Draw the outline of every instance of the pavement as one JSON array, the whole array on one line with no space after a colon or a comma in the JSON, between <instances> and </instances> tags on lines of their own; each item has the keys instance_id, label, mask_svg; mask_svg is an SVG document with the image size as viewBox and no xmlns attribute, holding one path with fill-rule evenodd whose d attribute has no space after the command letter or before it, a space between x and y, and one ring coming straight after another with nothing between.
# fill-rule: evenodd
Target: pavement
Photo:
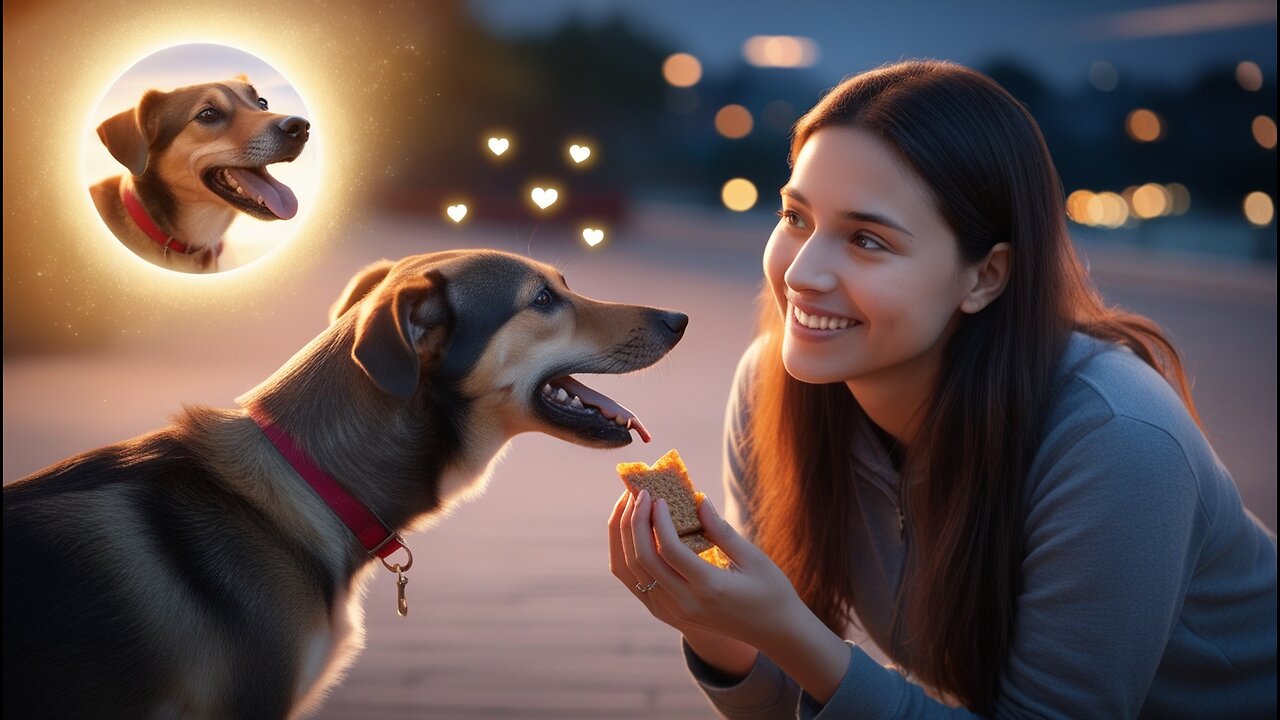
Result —
<instances>
[{"instance_id":1,"label":"pavement","mask_svg":"<svg viewBox=\"0 0 1280 720\"><path fill-rule=\"evenodd\" d=\"M737 358L750 339L760 278L760 254L771 227L767 219L656 205L594 249L586 247L570 228L436 225L419 218L381 218L353 229L304 276L282 282L271 300L252 313L194 323L180 319L123 343L79 354L6 357L4 363L3 478L10 481L69 455L157 428L185 403L232 407L234 398L268 375L323 328L325 311L352 273L372 260L453 247L499 247L559 265L575 291L597 298L678 308L692 317L685 340L657 367L626 377L593 379L593 384L639 413L655 441L612 451L588 450L540 436L518 436L482 499L460 506L433 528L406 538L416 557L408 588L410 615L396 616L394 575L379 571L366 596L367 648L315 717L325 720L368 718L546 719L707 718L712 714L683 667L675 631L653 619L608 572L605 521L622 488L613 470L617 462L654 459L677 446L700 487L719 504L720 438L724 404ZM1239 486L1246 505L1274 530L1276 526L1276 268L1089 244L1083 248L1107 298L1152 317L1168 329L1195 373L1195 392L1209 437Z\"/></svg>"}]
</instances>

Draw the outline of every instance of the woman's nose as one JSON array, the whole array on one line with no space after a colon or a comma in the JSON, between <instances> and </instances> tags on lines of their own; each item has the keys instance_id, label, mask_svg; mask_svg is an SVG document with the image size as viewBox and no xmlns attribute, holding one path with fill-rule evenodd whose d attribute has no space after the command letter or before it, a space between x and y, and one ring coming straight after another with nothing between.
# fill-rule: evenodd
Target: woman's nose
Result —
<instances>
[{"instance_id":1,"label":"woman's nose","mask_svg":"<svg viewBox=\"0 0 1280 720\"><path fill-rule=\"evenodd\" d=\"M805 241L791 262L784 275L784 282L791 290L799 292L808 291L818 293L832 292L838 288L838 279L835 271L838 260L831 251L830 244L815 234Z\"/></svg>"}]
</instances>

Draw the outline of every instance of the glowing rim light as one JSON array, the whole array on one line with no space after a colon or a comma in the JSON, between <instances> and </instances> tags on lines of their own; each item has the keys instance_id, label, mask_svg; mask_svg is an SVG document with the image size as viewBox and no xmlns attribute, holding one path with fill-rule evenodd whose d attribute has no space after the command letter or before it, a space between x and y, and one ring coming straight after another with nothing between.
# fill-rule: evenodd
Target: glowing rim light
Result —
<instances>
[{"instance_id":1,"label":"glowing rim light","mask_svg":"<svg viewBox=\"0 0 1280 720\"><path fill-rule=\"evenodd\" d=\"M244 293L244 281L251 280L268 285L275 274L282 272L296 273L311 263L284 263L284 259L295 255L296 240L317 224L319 215L336 216L345 210L344 204L330 199L342 195L324 181L330 175L329 159L322 150L323 142L309 141L306 151L314 154L315 174L311 203L299 209L298 215L288 221L292 226L287 237L257 258L239 267L203 274L178 272L158 266L132 252L111 231L98 213L88 189L90 184L85 161L89 139L96 136L97 115L108 92L132 69L150 56L175 47L194 44L220 45L254 57L274 70L288 83L305 107L313 128L327 128L322 103L313 102L300 87L306 86L309 74L269 52L258 51L254 42L239 38L199 36L189 37L176 34L131 55L118 66L104 56L102 67L120 67L119 71L106 69L100 77L87 73L81 76L89 100L80 121L74 126L80 140L75 145L76 187L71 190L78 196L84 219L80 226L92 229L76 239L75 251L115 260L97 267L100 272L119 275L117 282L122 285L141 283L175 303L208 301L209 296L175 296L166 294L169 282L185 288L206 287L220 291L234 287L237 300ZM324 131L323 136L326 142L334 134ZM72 98L79 93L69 89ZM314 257L316 253L307 253L304 257ZM134 273L141 273L142 277L130 277ZM103 251L104 244L114 249ZM182 25L175 17L174 25Z\"/></svg>"}]
</instances>

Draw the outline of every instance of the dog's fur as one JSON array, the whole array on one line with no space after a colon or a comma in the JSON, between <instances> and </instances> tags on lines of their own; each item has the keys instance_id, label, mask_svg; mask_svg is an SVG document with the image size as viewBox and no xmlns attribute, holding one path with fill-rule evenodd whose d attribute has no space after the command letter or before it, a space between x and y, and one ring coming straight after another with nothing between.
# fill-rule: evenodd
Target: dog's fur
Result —
<instances>
[{"instance_id":1,"label":"dog's fur","mask_svg":"<svg viewBox=\"0 0 1280 720\"><path fill-rule=\"evenodd\" d=\"M118 239L138 256L168 269L195 273L216 271L219 245L238 211L262 220L289 219L298 206L291 190L269 176L264 166L297 159L309 137L309 124L304 118L271 113L255 88L244 78L184 87L168 92L149 90L136 106L105 120L96 131L111 155L129 170L129 175L113 176L90 187L90 193L101 217ZM121 199L121 185L132 187L147 214L162 231L184 244L186 252L167 249L143 232L126 211ZM288 199L274 202L283 214L279 215L252 197L248 199L228 184L225 168L239 173L243 180L259 182L265 193Z\"/></svg>"},{"instance_id":2,"label":"dog's fur","mask_svg":"<svg viewBox=\"0 0 1280 720\"><path fill-rule=\"evenodd\" d=\"M188 407L173 426L61 462L4 488L4 708L6 717L183 718L296 718L314 709L363 647L362 587L378 564L273 447L245 411ZM535 430L586 446L617 447L631 442L627 428L546 398L541 388L571 373L623 373L649 366L671 349L683 334L687 316L651 308L594 301L571 293L555 268L497 251L450 251L379 263L356 276L331 311L331 325L272 376L238 401L260 409L293 436L312 459L398 532L425 527L455 500L481 491L505 445L516 434Z\"/></svg>"}]
</instances>

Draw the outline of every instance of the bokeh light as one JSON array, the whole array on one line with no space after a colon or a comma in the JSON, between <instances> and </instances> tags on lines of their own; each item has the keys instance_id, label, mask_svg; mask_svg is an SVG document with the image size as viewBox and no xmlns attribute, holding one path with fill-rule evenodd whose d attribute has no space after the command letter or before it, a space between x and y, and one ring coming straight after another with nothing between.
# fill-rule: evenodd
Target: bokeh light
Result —
<instances>
[{"instance_id":1,"label":"bokeh light","mask_svg":"<svg viewBox=\"0 0 1280 720\"><path fill-rule=\"evenodd\" d=\"M1242 61L1236 66L1235 73L1236 80L1243 89L1250 92L1255 92L1261 89L1263 82L1263 75L1260 67L1255 63L1251 61Z\"/></svg>"},{"instance_id":2,"label":"bokeh light","mask_svg":"<svg viewBox=\"0 0 1280 720\"><path fill-rule=\"evenodd\" d=\"M1171 202L1170 215L1179 216L1188 212L1191 206L1191 195L1189 189L1184 185L1176 182L1167 184L1165 187L1170 193Z\"/></svg>"},{"instance_id":3,"label":"bokeh light","mask_svg":"<svg viewBox=\"0 0 1280 720\"><path fill-rule=\"evenodd\" d=\"M1116 69L1111 63L1104 60L1100 60L1093 63L1090 67L1088 75L1091 85L1095 88L1103 92L1109 92L1115 89L1118 85L1119 79L1119 75Z\"/></svg>"},{"instance_id":4,"label":"bokeh light","mask_svg":"<svg viewBox=\"0 0 1280 720\"><path fill-rule=\"evenodd\" d=\"M1090 224L1114 229L1124 225L1129 218L1129 212L1128 205L1121 195L1113 192L1101 192L1091 196L1085 205L1085 212Z\"/></svg>"},{"instance_id":5,"label":"bokeh light","mask_svg":"<svg viewBox=\"0 0 1280 720\"><path fill-rule=\"evenodd\" d=\"M788 36L772 36L760 35L748 38L743 44L742 53L744 58L749 64L759 67L795 68L812 66L818 59L818 46L811 38Z\"/></svg>"},{"instance_id":6,"label":"bokeh light","mask_svg":"<svg viewBox=\"0 0 1280 720\"><path fill-rule=\"evenodd\" d=\"M1071 220L1079 224L1089 224L1087 207L1090 199L1094 194L1089 190L1081 189L1073 192L1067 197L1066 204L1066 208L1068 216Z\"/></svg>"},{"instance_id":7,"label":"bokeh light","mask_svg":"<svg viewBox=\"0 0 1280 720\"><path fill-rule=\"evenodd\" d=\"M750 111L740 104L730 104L720 109L717 113L714 121L717 132L728 139L739 139L747 136L753 128L754 121Z\"/></svg>"},{"instance_id":8,"label":"bokeh light","mask_svg":"<svg viewBox=\"0 0 1280 720\"><path fill-rule=\"evenodd\" d=\"M726 208L740 212L746 211L754 207L758 199L758 192L756 186L748 180L743 178L734 178L725 183L721 192L722 201Z\"/></svg>"},{"instance_id":9,"label":"bokeh light","mask_svg":"<svg viewBox=\"0 0 1280 720\"><path fill-rule=\"evenodd\" d=\"M1252 123L1252 133L1255 140L1259 145L1266 149L1275 149L1277 142L1277 126L1275 120L1265 115L1260 115L1255 117Z\"/></svg>"},{"instance_id":10,"label":"bokeh light","mask_svg":"<svg viewBox=\"0 0 1280 720\"><path fill-rule=\"evenodd\" d=\"M1150 109L1141 108L1131 111L1126 119L1126 131L1131 138L1138 142L1155 142L1163 137L1165 131L1163 119Z\"/></svg>"},{"instance_id":11,"label":"bokeh light","mask_svg":"<svg viewBox=\"0 0 1280 720\"><path fill-rule=\"evenodd\" d=\"M1141 219L1150 219L1167 215L1172 207L1172 196L1168 189L1162 185L1154 183L1148 183L1136 189L1130 199L1130 206L1134 215Z\"/></svg>"},{"instance_id":12,"label":"bokeh light","mask_svg":"<svg viewBox=\"0 0 1280 720\"><path fill-rule=\"evenodd\" d=\"M1270 224L1274 218L1274 203L1271 197L1262 191L1255 191L1248 194L1243 201L1243 209L1246 219L1252 224L1258 227L1264 227Z\"/></svg>"},{"instance_id":13,"label":"bokeh light","mask_svg":"<svg viewBox=\"0 0 1280 720\"><path fill-rule=\"evenodd\" d=\"M698 83L702 75L702 66L698 59L689 53L677 53L668 57L665 61L662 68L664 79L671 85L677 87L692 87Z\"/></svg>"}]
</instances>

